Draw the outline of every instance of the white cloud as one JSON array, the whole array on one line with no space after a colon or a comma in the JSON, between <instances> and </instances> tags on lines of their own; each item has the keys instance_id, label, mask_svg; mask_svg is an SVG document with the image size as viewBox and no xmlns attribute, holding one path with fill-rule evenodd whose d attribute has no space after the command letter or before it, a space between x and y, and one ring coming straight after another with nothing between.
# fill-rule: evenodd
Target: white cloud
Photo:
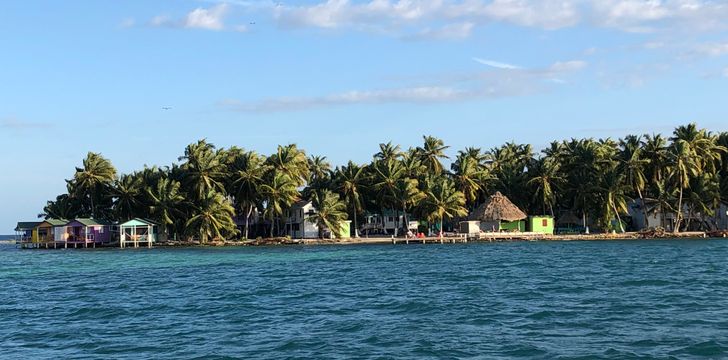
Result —
<instances>
[{"instance_id":1,"label":"white cloud","mask_svg":"<svg viewBox=\"0 0 728 360\"><path fill-rule=\"evenodd\" d=\"M24 129L35 129L48 128L52 126L48 123L42 123L23 121L13 117L6 118L0 119L0 128L19 130Z\"/></svg>"},{"instance_id":2,"label":"white cloud","mask_svg":"<svg viewBox=\"0 0 728 360\"><path fill-rule=\"evenodd\" d=\"M291 111L323 107L363 104L407 103L426 104L461 101L477 99L489 99L505 97L522 96L549 90L552 86L567 83L563 78L583 68L587 64L580 61L559 62L544 68L536 69L524 69L507 64L495 63L502 65L494 70L453 76L435 77L441 79L428 85L420 86L407 86L387 89L365 90L355 90L313 97L278 97L249 102L243 102L236 100L225 100L219 104L232 111L253 112Z\"/></svg>"},{"instance_id":3,"label":"white cloud","mask_svg":"<svg viewBox=\"0 0 728 360\"><path fill-rule=\"evenodd\" d=\"M137 21L133 18L124 18L119 24L120 27L123 28L130 28L135 26L136 22Z\"/></svg>"},{"instance_id":4,"label":"white cloud","mask_svg":"<svg viewBox=\"0 0 728 360\"><path fill-rule=\"evenodd\" d=\"M182 20L175 20L166 15L160 15L156 16L150 20L149 25L157 27L172 27L209 30L219 31L225 29L224 19L228 12L230 6L226 3L221 3L208 8L198 8L191 10Z\"/></svg>"},{"instance_id":5,"label":"white cloud","mask_svg":"<svg viewBox=\"0 0 728 360\"><path fill-rule=\"evenodd\" d=\"M491 2L483 5L475 11L480 13L490 20L497 20L512 23L518 25L532 27L538 27L548 29L555 29L572 26L578 23L581 18L574 1L562 0L541 0L537 1L519 0L494 0Z\"/></svg>"},{"instance_id":6,"label":"white cloud","mask_svg":"<svg viewBox=\"0 0 728 360\"><path fill-rule=\"evenodd\" d=\"M583 61L577 60L571 60L573 61L558 62L554 63L549 69L553 72L571 72L580 70L586 67L587 63Z\"/></svg>"},{"instance_id":7,"label":"white cloud","mask_svg":"<svg viewBox=\"0 0 728 360\"><path fill-rule=\"evenodd\" d=\"M166 26L170 26L172 25L172 21L170 17L166 15L158 15L153 18L149 22L151 26L160 27Z\"/></svg>"},{"instance_id":8,"label":"white cloud","mask_svg":"<svg viewBox=\"0 0 728 360\"><path fill-rule=\"evenodd\" d=\"M695 47L694 51L699 54L711 56L720 56L728 54L728 43L706 43L704 44L700 44Z\"/></svg>"},{"instance_id":9,"label":"white cloud","mask_svg":"<svg viewBox=\"0 0 728 360\"><path fill-rule=\"evenodd\" d=\"M514 65L495 61L491 60L487 60L475 57L474 56L473 60L481 64L500 69L509 69L507 70L521 69L521 67Z\"/></svg>"},{"instance_id":10,"label":"white cloud","mask_svg":"<svg viewBox=\"0 0 728 360\"><path fill-rule=\"evenodd\" d=\"M728 67L726 67L723 71L723 76L727 78L728 78Z\"/></svg>"},{"instance_id":11,"label":"white cloud","mask_svg":"<svg viewBox=\"0 0 728 360\"><path fill-rule=\"evenodd\" d=\"M224 29L223 19L228 10L228 5L225 3L221 3L208 9L202 8L195 9L187 15L184 21L184 27L189 28L195 28L211 30L220 30Z\"/></svg>"},{"instance_id":12,"label":"white cloud","mask_svg":"<svg viewBox=\"0 0 728 360\"><path fill-rule=\"evenodd\" d=\"M728 15L728 4L721 1L699 0L418 0L367 0L363 1L345 0L326 0L317 3L291 6L283 5L272 7L275 20L284 27L314 27L327 29L348 28L363 30L401 30L408 25L420 25L429 21L435 21L450 24L467 22L477 26L497 21L522 26L552 30L584 24L601 27L608 27L630 32L650 32L673 28L681 28L689 31L728 28L728 23L724 20ZM431 27L425 24L426 30Z\"/></svg>"},{"instance_id":13,"label":"white cloud","mask_svg":"<svg viewBox=\"0 0 728 360\"><path fill-rule=\"evenodd\" d=\"M468 38L471 34L475 24L471 22L466 22L462 23L450 24L434 29L426 28L414 35L406 36L403 38L413 40L424 40L428 39L441 40L455 40Z\"/></svg>"},{"instance_id":14,"label":"white cloud","mask_svg":"<svg viewBox=\"0 0 728 360\"><path fill-rule=\"evenodd\" d=\"M361 91L356 90L316 97L285 97L268 99L248 104L233 100L222 101L221 105L233 110L250 112L302 110L317 107L337 105L358 104L405 103L430 103L452 101L473 96L472 92L447 87L433 86L431 87L418 87Z\"/></svg>"}]
</instances>

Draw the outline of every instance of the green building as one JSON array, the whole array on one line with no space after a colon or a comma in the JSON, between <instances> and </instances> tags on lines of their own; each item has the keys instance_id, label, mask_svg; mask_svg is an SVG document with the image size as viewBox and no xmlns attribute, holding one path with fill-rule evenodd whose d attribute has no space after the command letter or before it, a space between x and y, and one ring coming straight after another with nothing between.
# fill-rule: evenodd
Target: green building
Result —
<instances>
[{"instance_id":1,"label":"green building","mask_svg":"<svg viewBox=\"0 0 728 360\"><path fill-rule=\"evenodd\" d=\"M530 232L548 234L554 234L555 222L553 217L549 216L528 216L528 229Z\"/></svg>"}]
</instances>

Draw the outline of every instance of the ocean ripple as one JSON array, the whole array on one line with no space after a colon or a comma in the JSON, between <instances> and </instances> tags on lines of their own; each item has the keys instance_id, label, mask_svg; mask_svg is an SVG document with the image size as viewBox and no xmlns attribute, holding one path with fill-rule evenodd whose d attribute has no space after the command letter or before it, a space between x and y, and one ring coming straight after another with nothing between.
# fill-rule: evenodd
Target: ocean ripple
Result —
<instances>
[{"instance_id":1,"label":"ocean ripple","mask_svg":"<svg viewBox=\"0 0 728 360\"><path fill-rule=\"evenodd\" d=\"M0 355L1 359L101 358L130 359L146 358L193 359L312 358L317 359L398 358L446 358L667 359L728 357L728 240L672 240L668 241L552 242L391 246L346 246L154 249L139 251L109 249L83 250L23 251L0 245Z\"/></svg>"}]
</instances>

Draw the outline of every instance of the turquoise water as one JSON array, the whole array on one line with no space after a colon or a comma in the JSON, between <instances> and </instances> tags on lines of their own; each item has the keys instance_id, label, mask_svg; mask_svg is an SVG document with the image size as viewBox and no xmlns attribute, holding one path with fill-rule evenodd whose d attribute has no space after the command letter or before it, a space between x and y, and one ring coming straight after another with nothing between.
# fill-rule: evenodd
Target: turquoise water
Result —
<instances>
[{"instance_id":1,"label":"turquoise water","mask_svg":"<svg viewBox=\"0 0 728 360\"><path fill-rule=\"evenodd\" d=\"M265 248L195 248L185 249L20 251L11 246L0 246L0 358L266 358L608 358L725 358L728 354L728 240L675 241L558 242L438 245L273 247Z\"/></svg>"}]
</instances>

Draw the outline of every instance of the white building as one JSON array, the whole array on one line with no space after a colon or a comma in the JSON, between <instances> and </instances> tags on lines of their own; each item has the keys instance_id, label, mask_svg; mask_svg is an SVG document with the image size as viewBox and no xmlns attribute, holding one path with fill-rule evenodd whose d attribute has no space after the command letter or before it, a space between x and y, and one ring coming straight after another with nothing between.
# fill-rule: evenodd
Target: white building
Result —
<instances>
[{"instance_id":1,"label":"white building","mask_svg":"<svg viewBox=\"0 0 728 360\"><path fill-rule=\"evenodd\" d=\"M312 202L307 200L303 200L294 204L289 211L289 216L286 221L286 225L288 234L291 238L298 239L319 238L319 230L317 225L310 221L310 217L316 213L316 210L313 206Z\"/></svg>"}]
</instances>

